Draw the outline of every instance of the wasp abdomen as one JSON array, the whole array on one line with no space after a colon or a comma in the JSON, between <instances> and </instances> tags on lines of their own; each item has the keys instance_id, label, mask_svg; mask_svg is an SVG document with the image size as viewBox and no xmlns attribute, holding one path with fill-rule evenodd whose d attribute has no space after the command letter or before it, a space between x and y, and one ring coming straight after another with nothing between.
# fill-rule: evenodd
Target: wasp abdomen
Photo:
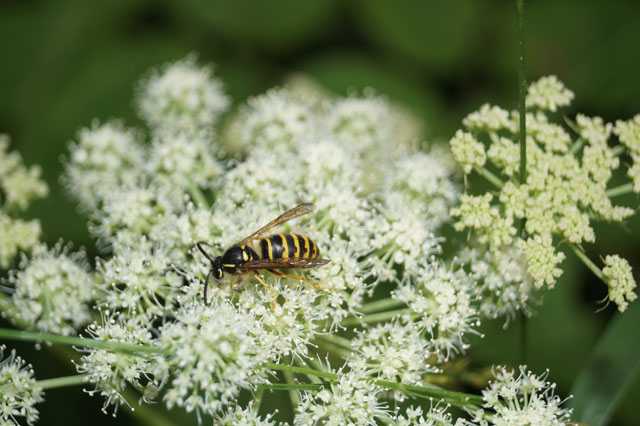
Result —
<instances>
[{"instance_id":1,"label":"wasp abdomen","mask_svg":"<svg viewBox=\"0 0 640 426\"><path fill-rule=\"evenodd\" d=\"M319 256L319 250L316 244L309 238L301 235L288 233L274 235L261 239L260 244L261 253L263 259L311 258L315 258Z\"/></svg>"}]
</instances>

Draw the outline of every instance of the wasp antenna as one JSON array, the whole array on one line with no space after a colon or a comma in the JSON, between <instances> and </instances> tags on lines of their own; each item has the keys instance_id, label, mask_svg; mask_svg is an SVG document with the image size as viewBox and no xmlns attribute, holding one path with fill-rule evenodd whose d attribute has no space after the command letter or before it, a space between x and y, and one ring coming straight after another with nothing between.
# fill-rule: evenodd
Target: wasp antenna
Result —
<instances>
[{"instance_id":1,"label":"wasp antenna","mask_svg":"<svg viewBox=\"0 0 640 426\"><path fill-rule=\"evenodd\" d=\"M202 254L212 263L214 262L213 258L207 253L205 251L202 247L202 245L206 245L210 247L211 247L211 245L205 242L200 241L195 244L195 245Z\"/></svg>"},{"instance_id":2,"label":"wasp antenna","mask_svg":"<svg viewBox=\"0 0 640 426\"><path fill-rule=\"evenodd\" d=\"M208 283L212 274L212 269L210 269L207 275L205 282L203 293L203 297L205 306L208 306L207 297L207 293Z\"/></svg>"}]
</instances>

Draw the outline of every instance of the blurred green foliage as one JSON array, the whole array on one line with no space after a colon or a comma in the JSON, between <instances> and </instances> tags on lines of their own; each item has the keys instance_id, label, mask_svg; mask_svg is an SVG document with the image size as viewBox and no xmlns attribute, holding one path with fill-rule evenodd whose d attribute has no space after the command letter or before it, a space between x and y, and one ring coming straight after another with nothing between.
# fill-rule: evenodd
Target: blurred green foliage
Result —
<instances>
[{"instance_id":1,"label":"blurred green foliage","mask_svg":"<svg viewBox=\"0 0 640 426\"><path fill-rule=\"evenodd\" d=\"M133 82L150 67L197 52L202 63L213 62L235 104L284 81L291 73L305 73L330 90L343 94L370 86L409 108L425 123L427 141L447 142L466 114L486 101L515 109L517 98L515 2L479 0L364 0L342 1L334 0L168 1L11 1L0 3L0 45L3 61L0 71L0 130L13 136L13 148L20 151L28 164L40 163L51 188L50 198L36 203L28 214L42 218L45 241L52 243L61 238L92 248L85 221L58 183L62 155L79 127L88 125L95 118L123 117L129 126L140 124L132 108ZM640 111L640 50L635 47L640 37L640 4L636 2L567 1L537 0L526 3L526 39L528 80L555 73L577 95L569 115L579 111L612 120L629 118ZM606 294L604 286L576 261L566 261L567 271L528 325L527 363L536 373L548 368L560 394L566 396L613 312L613 307L595 315L596 301ZM77 388L48 392L47 401L41 408L42 424L85 424L87 419L96 419L96 424L123 424L129 419L121 413L116 421L99 413L100 399L81 395ZM469 354L477 368L488 363L521 363L520 325L517 321L504 331L500 322L483 324L485 339L476 339ZM593 260L601 253L618 253L630 260L639 278L638 246L640 223L636 218L624 229L602 226L596 247L587 247ZM614 425L640 424L635 408L640 397L640 378L635 377L614 414ZM25 344L23 356L34 364L39 378L70 374L48 360L46 349L36 354ZM629 195L623 202L637 207L638 198Z\"/></svg>"}]
</instances>

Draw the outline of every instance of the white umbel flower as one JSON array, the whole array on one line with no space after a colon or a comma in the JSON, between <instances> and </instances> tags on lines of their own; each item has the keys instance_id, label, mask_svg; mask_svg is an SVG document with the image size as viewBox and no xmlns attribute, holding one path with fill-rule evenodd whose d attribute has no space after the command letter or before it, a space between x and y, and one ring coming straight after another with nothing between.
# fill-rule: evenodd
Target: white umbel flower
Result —
<instances>
[{"instance_id":1,"label":"white umbel flower","mask_svg":"<svg viewBox=\"0 0 640 426\"><path fill-rule=\"evenodd\" d=\"M249 334L252 318L248 315L240 313L229 305L214 299L210 306L205 306L200 302L182 307L177 313L176 321L165 325L161 328L160 345L174 355L159 358L155 373L165 388L163 398L169 409L175 405L185 407L186 410L213 414L234 401L242 389L248 389L256 378L259 365L267 359L267 348L258 347L256 340Z\"/></svg>"},{"instance_id":2,"label":"white umbel flower","mask_svg":"<svg viewBox=\"0 0 640 426\"><path fill-rule=\"evenodd\" d=\"M22 157L16 152L8 152L9 136L0 134L0 189L2 192L2 199L3 207L8 208L17 208L22 210L26 209L32 199L45 197L48 193L48 186L41 178L41 170L39 166L32 166L28 168L23 164Z\"/></svg>"},{"instance_id":3,"label":"white umbel flower","mask_svg":"<svg viewBox=\"0 0 640 426\"><path fill-rule=\"evenodd\" d=\"M4 359L4 351L7 347L0 344L0 423L3 425L18 425L18 418L23 418L28 425L34 425L40 416L35 406L36 404L44 401L43 392L42 388L38 385L34 377L34 372L31 365L27 365L23 359L16 355L15 350L12 350L8 358Z\"/></svg>"},{"instance_id":4,"label":"white umbel flower","mask_svg":"<svg viewBox=\"0 0 640 426\"><path fill-rule=\"evenodd\" d=\"M416 385L420 385L424 373L439 371L429 364L429 358L434 354L430 351L428 343L416 324L402 324L398 322L388 322L369 329L357 331L356 337L351 341L352 349L358 353L351 361L351 365L357 365L373 378Z\"/></svg>"},{"instance_id":5,"label":"white umbel flower","mask_svg":"<svg viewBox=\"0 0 640 426\"><path fill-rule=\"evenodd\" d=\"M508 128L512 125L509 116L509 112L497 106L492 106L488 104L483 104L479 110L472 113L463 119L462 123L466 129L472 132L482 131L495 132L501 129Z\"/></svg>"},{"instance_id":6,"label":"white umbel flower","mask_svg":"<svg viewBox=\"0 0 640 426\"><path fill-rule=\"evenodd\" d=\"M13 219L0 210L0 235L3 235L0 239L0 268L7 269L10 265L12 261L20 250L25 251L30 250L38 244L41 231L41 226L38 220L27 221L20 219Z\"/></svg>"},{"instance_id":7,"label":"white umbel flower","mask_svg":"<svg viewBox=\"0 0 640 426\"><path fill-rule=\"evenodd\" d=\"M451 150L456 160L463 168L465 174L469 174L474 167L482 167L486 161L486 155L484 145L478 141L469 133L458 130L455 135L450 141Z\"/></svg>"},{"instance_id":8,"label":"white umbel flower","mask_svg":"<svg viewBox=\"0 0 640 426\"><path fill-rule=\"evenodd\" d=\"M633 153L637 155L640 154L640 114L638 114L627 121L617 120L613 129L613 133L618 136L620 142L624 145Z\"/></svg>"},{"instance_id":9,"label":"white umbel flower","mask_svg":"<svg viewBox=\"0 0 640 426\"><path fill-rule=\"evenodd\" d=\"M324 425L328 426L351 425L377 425L377 419L389 419L389 408L378 399L377 395L381 390L368 380L366 373L358 369L353 369L348 371L338 370L339 379L319 392L311 392L305 391L301 392L301 400L296 408L297 412L294 419L294 424L306 426Z\"/></svg>"},{"instance_id":10,"label":"white umbel flower","mask_svg":"<svg viewBox=\"0 0 640 426\"><path fill-rule=\"evenodd\" d=\"M37 245L30 257L23 255L20 265L20 269L11 271L7 282L15 288L12 298L13 306L6 314L10 319L19 320L38 330L66 335L75 334L78 328L90 321L91 316L88 304L92 297L95 286L87 266L84 253L80 252L72 254L59 243L50 250L46 245Z\"/></svg>"},{"instance_id":11,"label":"white umbel flower","mask_svg":"<svg viewBox=\"0 0 640 426\"><path fill-rule=\"evenodd\" d=\"M563 252L556 252L552 244L552 237L548 234L543 235L536 235L526 240L518 240L518 248L523 251L528 264L527 270L534 279L534 284L537 289L546 286L553 289L557 279L563 272L557 265L561 263L565 256Z\"/></svg>"},{"instance_id":12,"label":"white umbel flower","mask_svg":"<svg viewBox=\"0 0 640 426\"><path fill-rule=\"evenodd\" d=\"M129 385L140 392L144 401L148 403L153 400L157 392L156 384L152 379L153 360L149 357L123 351L112 351L103 349L92 348L78 350L84 354L76 365L78 372L86 375L85 381L89 383L94 387L84 390L91 395L98 394L105 398L102 411L106 413L109 408L113 407L115 417L120 405L128 405L127 401L122 394ZM152 346L154 342L149 323L144 317L123 315L112 311L102 311L100 323L94 322L87 327L88 334L94 339L110 342Z\"/></svg>"},{"instance_id":13,"label":"white umbel flower","mask_svg":"<svg viewBox=\"0 0 640 426\"><path fill-rule=\"evenodd\" d=\"M141 81L137 101L140 116L146 120L151 129L170 132L207 130L213 126L230 104L230 100L223 92L221 82L213 76L212 68L208 66L197 66L195 55L190 55L185 58L176 62L167 64L152 72L151 76Z\"/></svg>"},{"instance_id":14,"label":"white umbel flower","mask_svg":"<svg viewBox=\"0 0 640 426\"><path fill-rule=\"evenodd\" d=\"M616 304L620 312L624 312L628 306L628 302L634 301L637 297L634 291L636 284L632 272L631 267L626 259L624 259L617 255L607 255L604 260L605 266L602 270L603 277L609 288L608 298Z\"/></svg>"},{"instance_id":15,"label":"white umbel flower","mask_svg":"<svg viewBox=\"0 0 640 426\"><path fill-rule=\"evenodd\" d=\"M570 424L570 417L572 410L560 407L564 402L560 397L554 394L556 385L546 381L548 372L538 376L526 370L526 366L521 366L519 376L515 371L510 371L505 367L499 366L493 369L494 381L490 382L488 388L482 391L482 397L485 402L484 406L494 411L491 417L491 424L498 426L527 426L531 425L544 426L564 426Z\"/></svg>"},{"instance_id":16,"label":"white umbel flower","mask_svg":"<svg viewBox=\"0 0 640 426\"><path fill-rule=\"evenodd\" d=\"M574 98L574 93L565 87L563 83L554 75L543 77L529 86L526 99L526 107L529 108L535 107L553 112L556 112L558 107L568 106Z\"/></svg>"},{"instance_id":17,"label":"white umbel flower","mask_svg":"<svg viewBox=\"0 0 640 426\"><path fill-rule=\"evenodd\" d=\"M271 419L277 414L277 410L273 413L262 417L258 414L256 409L251 401L244 409L240 406L233 407L223 414L218 414L214 416L214 425L219 426L275 426L276 422Z\"/></svg>"},{"instance_id":18,"label":"white umbel flower","mask_svg":"<svg viewBox=\"0 0 640 426\"><path fill-rule=\"evenodd\" d=\"M122 186L131 186L136 184L142 173L141 168L145 161L146 153L139 141L138 133L131 129L126 129L121 121L111 121L101 125L95 120L90 128L84 128L79 131L76 137L77 141L69 144L70 156L65 165L65 173L63 177L63 182L68 189L78 200L81 206L87 210L96 208L107 195L117 190Z\"/></svg>"}]
</instances>

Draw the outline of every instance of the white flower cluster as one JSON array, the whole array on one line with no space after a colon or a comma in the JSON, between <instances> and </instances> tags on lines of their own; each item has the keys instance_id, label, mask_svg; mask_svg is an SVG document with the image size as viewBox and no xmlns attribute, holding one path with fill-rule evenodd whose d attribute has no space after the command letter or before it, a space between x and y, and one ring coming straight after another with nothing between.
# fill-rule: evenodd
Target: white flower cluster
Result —
<instances>
[{"instance_id":1,"label":"white flower cluster","mask_svg":"<svg viewBox=\"0 0 640 426\"><path fill-rule=\"evenodd\" d=\"M560 397L554 394L556 384L546 381L547 373L537 376L526 370L526 366L521 366L519 375L505 367L499 366L493 369L494 381L490 382L488 389L482 391L484 406L494 411L489 422L482 420L480 424L488 424L506 426L538 425L543 426L563 426L569 424L572 410L560 407L564 402Z\"/></svg>"},{"instance_id":2,"label":"white flower cluster","mask_svg":"<svg viewBox=\"0 0 640 426\"><path fill-rule=\"evenodd\" d=\"M344 425L376 425L378 420L388 419L390 411L384 402L380 401L377 395L381 390L367 380L367 374L360 369L352 369L346 372L338 370L339 377L336 382L329 385L327 389L323 389L318 392L301 392L301 400L297 407L297 411L294 421L296 425L312 426L321 424L333 426Z\"/></svg>"},{"instance_id":3,"label":"white flower cluster","mask_svg":"<svg viewBox=\"0 0 640 426\"><path fill-rule=\"evenodd\" d=\"M473 247L464 250L461 254L460 261L468 271L469 276L475 283L473 290L474 297L479 303L478 310L481 315L489 318L496 319L504 316L506 320L505 326L513 319L515 312L521 311L528 312L534 279L527 272L527 264L521 250L513 246L502 246L498 251L483 250Z\"/></svg>"},{"instance_id":4,"label":"white flower cluster","mask_svg":"<svg viewBox=\"0 0 640 426\"><path fill-rule=\"evenodd\" d=\"M468 348L468 343L464 342L468 334L476 334L475 328L480 326L476 308L473 304L473 282L463 269L454 264L449 267L433 258L431 264L421 271L419 282L408 280L399 285L398 289L393 292L393 296L409 306L411 314L402 318L407 322L412 322L417 320L417 324L427 332L430 337L427 347L435 355L439 361L445 361Z\"/></svg>"},{"instance_id":5,"label":"white flower cluster","mask_svg":"<svg viewBox=\"0 0 640 426\"><path fill-rule=\"evenodd\" d=\"M23 164L21 156L15 152L9 152L9 136L0 134L0 236L0 268L5 269L9 267L12 261L20 250L25 251L29 250L38 244L41 231L40 222L36 219L28 221L12 217L11 214L21 210L25 210L33 199L44 197L48 194L48 188L46 184L40 177L41 171L38 166L27 167Z\"/></svg>"},{"instance_id":6,"label":"white flower cluster","mask_svg":"<svg viewBox=\"0 0 640 426\"><path fill-rule=\"evenodd\" d=\"M400 426L473 426L474 424L462 418L458 418L454 420L452 414L445 410L449 407L436 404L432 404L431 408L425 414L420 406L416 407L412 406L407 407L404 414L398 414L394 421Z\"/></svg>"},{"instance_id":7,"label":"white flower cluster","mask_svg":"<svg viewBox=\"0 0 640 426\"><path fill-rule=\"evenodd\" d=\"M628 148L631 157L633 161L633 165L628 170L627 175L633 180L633 191L640 194L640 113L627 121L617 120L613 132L624 146Z\"/></svg>"},{"instance_id":8,"label":"white flower cluster","mask_svg":"<svg viewBox=\"0 0 640 426\"><path fill-rule=\"evenodd\" d=\"M26 365L25 361L21 358L17 356L15 350L12 350L8 358L4 358L5 345L0 345L0 423L4 425L18 425L18 418L22 416L28 425L32 425L36 423L39 417L39 413L35 407L36 404L44 401L43 392L42 388L38 385L34 377L34 372L31 365Z\"/></svg>"},{"instance_id":9,"label":"white flower cluster","mask_svg":"<svg viewBox=\"0 0 640 426\"><path fill-rule=\"evenodd\" d=\"M93 389L84 390L91 395L98 394L104 397L105 401L102 410L106 413L110 406L114 407L114 417L120 405L129 405L122 393L129 385L140 392L144 401L149 402L153 400L157 393L157 384L151 380L150 373L153 365L150 359L137 353L90 349L80 349L84 354L76 365L78 372L86 375L85 380L93 385ZM121 315L117 312L107 311L101 311L101 323L94 322L87 327L87 331L90 337L103 341L152 346L156 344L150 331L151 325L141 317Z\"/></svg>"},{"instance_id":10,"label":"white flower cluster","mask_svg":"<svg viewBox=\"0 0 640 426\"><path fill-rule=\"evenodd\" d=\"M366 330L360 331L351 342L352 347L355 351L356 355L350 365L355 368L366 371L369 376L385 380L417 385L421 384L423 374L439 371L428 363L433 354L429 349L428 343L421 335L420 331L415 324L404 325L398 322L388 322Z\"/></svg>"},{"instance_id":11,"label":"white flower cluster","mask_svg":"<svg viewBox=\"0 0 640 426\"><path fill-rule=\"evenodd\" d=\"M239 406L234 407L222 414L214 416L214 424L222 426L275 426L276 422L271 420L275 413L268 415L264 418L258 415L252 403L249 403L245 409Z\"/></svg>"},{"instance_id":12,"label":"white flower cluster","mask_svg":"<svg viewBox=\"0 0 640 426\"><path fill-rule=\"evenodd\" d=\"M638 139L637 121L617 122L616 127L600 118L578 114L574 128L579 137L573 142L570 134L560 125L550 122L546 111L555 112L557 108L568 105L574 95L553 76L543 78L531 85L527 99L527 149L526 182L520 184L519 116L517 111L508 112L497 107L483 106L462 121L467 131L459 130L450 142L455 158L468 175L473 169L497 187L496 191L477 195L465 193L460 196L460 205L451 210L451 215L458 219L454 226L457 230L470 229L476 231L479 243L488 245L489 250L497 257L507 247L514 247L523 253L536 289L546 286L552 288L562 273L560 265L566 255L557 252L554 238L565 240L581 251L581 244L595 242L595 234L591 224L592 220L622 222L635 212L631 208L613 205L608 195L607 185L620 163L618 156L621 151L610 148L608 142L612 133L616 133L633 154L640 143L634 142ZM526 307L526 296L509 305L515 307ZM523 234L517 235L517 223L524 224ZM525 285L519 289L530 295L531 286ZM638 173L632 168L629 172L632 178ZM489 148L485 150L485 142L489 142Z\"/></svg>"},{"instance_id":13,"label":"white flower cluster","mask_svg":"<svg viewBox=\"0 0 640 426\"><path fill-rule=\"evenodd\" d=\"M175 405L185 407L188 412L194 410L212 414L221 410L235 400L241 389L250 387L251 382L255 380L256 371L261 362L266 361L268 354L266 348L258 346L255 337L251 335L251 319L249 315L240 313L224 302L205 306L201 303L184 306L177 314L176 321L165 325L161 328L160 345L170 350L175 355L168 357L160 357L154 370L154 375L166 389L163 398L169 408Z\"/></svg>"},{"instance_id":14,"label":"white flower cluster","mask_svg":"<svg viewBox=\"0 0 640 426\"><path fill-rule=\"evenodd\" d=\"M230 102L228 98L222 91L222 84L216 79L212 78L212 67L201 67L196 65L196 56L192 54L179 61L167 64L152 72L148 78L143 79L140 85L137 103L140 115L154 131L187 131L191 132L208 129L217 122L222 112L226 110Z\"/></svg>"},{"instance_id":15,"label":"white flower cluster","mask_svg":"<svg viewBox=\"0 0 640 426\"><path fill-rule=\"evenodd\" d=\"M137 358L128 350L86 349L76 368L87 376L89 391L105 397L105 409L126 404L121 392L129 386L138 391L145 402L161 399L169 408L176 406L215 418L218 423L272 424L272 416L260 417L254 410L234 408L244 393L269 380L264 363L307 362L327 340L322 336L352 327L356 338L340 350L350 351L337 379L316 392L302 392L297 409L295 424L374 424L379 421L452 423L451 416L436 408L425 414L415 408L399 417L386 406L389 394L371 385L376 379L418 385L443 362L466 350L468 334L477 334L480 313L494 318L526 307L532 282L517 259L514 219L524 208L514 205L512 217L506 217L490 195L476 198L476 218L467 204L458 208L463 222L492 234L484 241L497 249L477 263L478 253L450 261L443 261L441 225L451 220L450 209L460 193L451 179L455 171L454 157L440 148L418 153L413 143L419 137L410 117L382 97L370 93L344 98L280 88L254 98L232 118L220 137L212 128L229 105L209 67L198 67L192 57L164 67L143 82L138 93L139 112L149 126L148 132L126 128L117 120L82 130L70 148L64 183L89 213L90 229L104 253L91 280L97 292L92 296L102 315L87 328L89 336L116 344L145 345L156 354ZM202 290L213 259L288 208L301 203L315 203L316 211L270 232L294 232L313 239L328 265L296 273L326 289L315 288L298 278L258 271L267 288L252 276L225 276L220 283L208 276L208 305L203 302ZM366 304L377 291L392 296L385 303L402 308L377 326L368 326ZM514 124L507 112L487 106L486 113L468 118L469 126L478 129L495 129ZM480 141L466 151L465 142L475 138L461 134L456 156L465 151L470 171L503 154L485 151ZM540 126L540 138L551 147L558 129ZM205 258L193 245L200 241L209 258ZM473 159L481 150L484 160ZM512 151L505 141L503 151Z\"/></svg>"},{"instance_id":16,"label":"white flower cluster","mask_svg":"<svg viewBox=\"0 0 640 426\"><path fill-rule=\"evenodd\" d=\"M634 292L636 284L632 274L632 270L627 260L617 255L607 255L604 260L605 267L602 270L603 277L609 288L608 298L616 304L620 312L624 312L631 301L635 300L637 296Z\"/></svg>"},{"instance_id":17,"label":"white flower cluster","mask_svg":"<svg viewBox=\"0 0 640 426\"><path fill-rule=\"evenodd\" d=\"M11 271L6 281L14 290L12 297L12 307L2 314L12 321L16 321L38 330L66 335L75 334L80 327L90 322L91 316L88 304L93 296L94 285L86 263L84 252L70 253L68 248L59 243L50 250L44 243L35 247L30 257L23 254L19 269Z\"/></svg>"}]
</instances>

